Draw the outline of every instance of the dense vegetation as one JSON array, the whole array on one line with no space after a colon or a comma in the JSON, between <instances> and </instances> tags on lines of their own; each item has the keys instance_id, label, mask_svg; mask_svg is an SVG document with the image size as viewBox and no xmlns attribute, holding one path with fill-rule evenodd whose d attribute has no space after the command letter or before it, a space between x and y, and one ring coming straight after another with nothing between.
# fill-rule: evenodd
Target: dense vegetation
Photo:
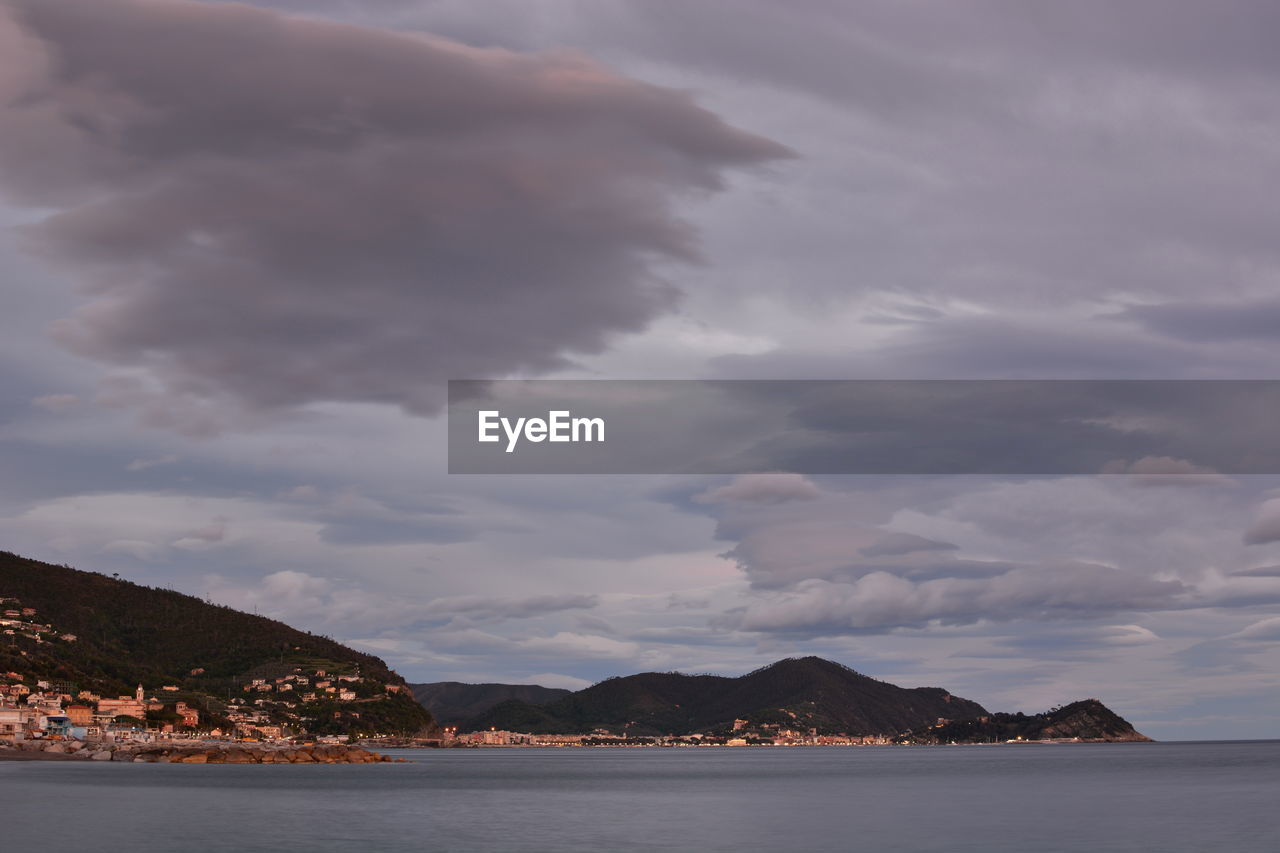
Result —
<instances>
[{"instance_id":1,"label":"dense vegetation","mask_svg":"<svg viewBox=\"0 0 1280 853\"><path fill-rule=\"evenodd\" d=\"M599 729L636 736L728 731L735 719L747 720L750 725L770 724L798 730L816 729L821 734L845 733L852 735L892 734L935 723L939 718L958 719L987 714L982 706L937 688L906 689L870 678L837 663L814 657L784 660L738 678L674 673L647 673L611 679L543 705L516 700L505 701L464 723L464 731L492 728L535 733L583 733Z\"/></svg>"},{"instance_id":2,"label":"dense vegetation","mask_svg":"<svg viewBox=\"0 0 1280 853\"><path fill-rule=\"evenodd\" d=\"M513 699L532 705L542 705L569 695L571 691L528 684L503 684L493 683L471 684L456 682L435 682L409 685L415 698L430 711L441 724L456 724L489 710L499 703Z\"/></svg>"},{"instance_id":3,"label":"dense vegetation","mask_svg":"<svg viewBox=\"0 0 1280 853\"><path fill-rule=\"evenodd\" d=\"M375 731L384 722L397 733L412 734L435 725L429 713L406 692L386 696L384 684L404 685L404 681L379 658L353 650L329 638L297 630L275 620L238 611L171 590L151 588L100 574L45 563L0 551L0 597L19 599L21 606L37 609L32 621L51 626L55 631L39 644L20 635L0 635L0 672L13 671L60 683L64 689L89 690L107 696L131 694L139 682L151 690L165 684L181 688L176 697L191 697L201 709L214 716L223 706L215 700L239 696L248 680L301 670L324 669L332 675L357 674L366 680L359 690L358 716L328 706L315 712L328 714L321 728L346 732Z\"/></svg>"},{"instance_id":4,"label":"dense vegetation","mask_svg":"<svg viewBox=\"0 0 1280 853\"><path fill-rule=\"evenodd\" d=\"M1000 713L923 728L904 736L901 742L928 744L963 743L995 743L1021 740L1025 741L1067 739L1078 739L1086 741L1144 741L1149 739L1136 731L1131 724L1095 699L1086 699L1042 713L1033 715Z\"/></svg>"}]
</instances>

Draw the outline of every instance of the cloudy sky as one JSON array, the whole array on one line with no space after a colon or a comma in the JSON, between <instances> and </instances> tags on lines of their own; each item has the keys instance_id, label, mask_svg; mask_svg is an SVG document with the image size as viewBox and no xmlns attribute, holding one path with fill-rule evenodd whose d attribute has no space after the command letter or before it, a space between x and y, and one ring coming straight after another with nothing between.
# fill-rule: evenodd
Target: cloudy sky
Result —
<instances>
[{"instance_id":1,"label":"cloudy sky","mask_svg":"<svg viewBox=\"0 0 1280 853\"><path fill-rule=\"evenodd\" d=\"M443 384L449 378L1273 378L1280 349L1280 261L1272 224L1280 220L1280 6L1255 0L1098 2L747 0L0 0L0 538L6 550L178 589L274 617L381 654L411 680L506 680L572 686L643 669L741 673L786 655L821 654L898 684L942 686L996 709L1032 711L1096 695L1155 737L1280 737L1280 478L1219 473L1195 458L1126 459L1106 477L448 476Z\"/></svg>"}]
</instances>

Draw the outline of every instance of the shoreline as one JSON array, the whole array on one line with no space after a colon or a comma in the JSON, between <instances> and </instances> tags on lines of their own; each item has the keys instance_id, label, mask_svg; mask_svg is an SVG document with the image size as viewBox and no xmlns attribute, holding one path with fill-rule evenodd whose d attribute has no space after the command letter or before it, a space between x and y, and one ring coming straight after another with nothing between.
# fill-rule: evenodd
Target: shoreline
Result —
<instances>
[{"instance_id":1,"label":"shoreline","mask_svg":"<svg viewBox=\"0 0 1280 853\"><path fill-rule=\"evenodd\" d=\"M401 749L490 750L497 749L529 750L592 749L713 749L775 748L782 749L846 748L856 749L865 748L918 747L1062 745L1129 743L1153 743L1158 741L1149 738L1137 739L1074 739L1015 740L992 742L981 741L946 743L819 744L803 743L778 744L774 743L742 744L709 743L703 744L626 744L622 743L580 744L476 744L470 743L448 744L439 747L429 746L400 746L394 748Z\"/></svg>"},{"instance_id":2,"label":"shoreline","mask_svg":"<svg viewBox=\"0 0 1280 853\"><path fill-rule=\"evenodd\" d=\"M233 743L100 744L76 741L56 741L45 743L38 741L26 741L19 744L0 746L0 761L103 761L144 763L230 764L367 764L403 761L359 746L322 744L300 745L273 745Z\"/></svg>"},{"instance_id":3,"label":"shoreline","mask_svg":"<svg viewBox=\"0 0 1280 853\"><path fill-rule=\"evenodd\" d=\"M74 741L27 741L16 744L0 744L0 761L107 761L145 763L257 764L353 764L405 762L405 758L395 758L358 744L311 744L297 745L201 742L179 742L143 744L98 744ZM1157 742L1152 740L1042 739L994 742L889 744L589 744L432 744L387 746L382 748L413 750L454 750L677 749L799 749L828 747L851 748L882 747L1004 747Z\"/></svg>"},{"instance_id":4,"label":"shoreline","mask_svg":"<svg viewBox=\"0 0 1280 853\"><path fill-rule=\"evenodd\" d=\"M82 760L73 755L46 753L42 751L26 751L6 747L0 749L0 761L77 761Z\"/></svg>"}]
</instances>

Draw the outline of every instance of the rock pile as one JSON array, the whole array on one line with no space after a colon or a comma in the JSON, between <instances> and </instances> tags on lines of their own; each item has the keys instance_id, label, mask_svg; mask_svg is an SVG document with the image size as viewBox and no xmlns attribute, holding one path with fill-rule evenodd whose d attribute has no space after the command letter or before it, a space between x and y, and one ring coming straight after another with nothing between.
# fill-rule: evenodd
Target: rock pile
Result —
<instances>
[{"instance_id":1,"label":"rock pile","mask_svg":"<svg viewBox=\"0 0 1280 853\"><path fill-rule=\"evenodd\" d=\"M321 744L285 745L237 743L233 744L180 742L151 744L97 744L78 741L58 741L46 742L35 740L0 748L0 759L7 753L17 753L13 757L56 760L65 759L126 761L155 763L246 764L332 764L389 762L391 758L358 746Z\"/></svg>"}]
</instances>

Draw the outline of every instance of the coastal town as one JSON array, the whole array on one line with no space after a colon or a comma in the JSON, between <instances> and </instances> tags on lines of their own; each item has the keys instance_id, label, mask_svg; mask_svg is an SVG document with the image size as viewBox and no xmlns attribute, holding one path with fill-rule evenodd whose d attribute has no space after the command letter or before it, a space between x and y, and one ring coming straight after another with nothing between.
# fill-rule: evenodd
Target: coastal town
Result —
<instances>
[{"instance_id":1,"label":"coastal town","mask_svg":"<svg viewBox=\"0 0 1280 853\"><path fill-rule=\"evenodd\" d=\"M180 690L176 685L164 685L149 693L141 684L130 696L104 697L82 690L73 695L67 686L39 679L29 684L22 674L10 671L0 675L0 745L36 741L51 743L66 741L131 744L183 741L251 740L269 743L291 741L306 732L278 723L278 703L262 698L234 698L222 716L231 725L203 725L201 711L184 699L170 698ZM858 736L821 734L815 729L804 731L773 727L749 727L747 720L735 720L731 732L648 737L612 733L604 729L578 734L541 734L493 730L459 733L456 727L444 727L437 738L396 739L406 745L477 747L702 746L884 745L895 742L891 735ZM315 701L320 691L332 693L341 701L357 701L357 676L329 676L324 670L305 675L295 673L272 680L256 677L242 688L256 697L266 693L295 694L304 702ZM312 739L322 743L340 743L349 740L348 736L332 735Z\"/></svg>"},{"instance_id":2,"label":"coastal town","mask_svg":"<svg viewBox=\"0 0 1280 853\"><path fill-rule=\"evenodd\" d=\"M164 685L150 693L140 684L132 696L103 697L84 690L72 694L68 686L40 679L29 684L23 674L11 671L0 674L0 743L43 738L98 739L111 742L129 741L148 742L159 739L232 738L260 740L283 740L304 732L303 728L280 722L281 708L318 701L319 691L326 691L344 702L358 702L358 691L347 686L359 681L357 676L341 676L330 680L322 670L316 674L314 690L300 695L300 703L278 702L262 699L233 699L218 716L227 722L222 725L203 725L201 710L186 700L171 697L181 689L174 685ZM287 693L312 680L310 676L290 675L273 684L258 678L244 689L259 694L271 689ZM347 740L347 736L335 735L324 738L334 743ZM335 713L358 716L358 710ZM341 688L331 683L344 678Z\"/></svg>"},{"instance_id":3,"label":"coastal town","mask_svg":"<svg viewBox=\"0 0 1280 853\"><path fill-rule=\"evenodd\" d=\"M0 744L38 743L148 744L186 742L236 742L283 743L302 740L334 744L352 741L350 734L325 733L325 723L359 723L362 705L406 690L404 686L363 678L358 669L348 672L296 666L258 668L224 689L221 699L178 683L138 684L129 695L101 695L70 682L50 680L15 670L0 673ZM737 719L727 731L652 737L602 729L570 734L540 734L492 729L461 733L456 726L446 727L428 737L394 738L387 733L363 732L366 743L385 739L406 745L463 747L741 746L868 745L893 743L892 734L857 736ZM0 637L12 646L70 646L78 642L77 635L60 631L15 597L0 597ZM207 675L201 666L186 673L192 681Z\"/></svg>"},{"instance_id":4,"label":"coastal town","mask_svg":"<svg viewBox=\"0 0 1280 853\"><path fill-rule=\"evenodd\" d=\"M539 734L494 730L460 733L451 727L444 730L444 745L475 747L643 747L768 746L845 746L888 745L896 742L892 735L876 735L860 736L819 734L816 729L801 731L786 729L774 730L748 729L746 720L734 720L732 732L660 736L634 736L614 733L601 729L585 734Z\"/></svg>"},{"instance_id":5,"label":"coastal town","mask_svg":"<svg viewBox=\"0 0 1280 853\"><path fill-rule=\"evenodd\" d=\"M583 691L580 699L540 706L504 701L465 719L453 717L441 728L414 689L432 685L410 685L375 658L284 628L283 639L236 658L235 644L244 633L228 633L229 644L201 643L180 657L181 665L161 669L121 657L104 642L104 623L119 630L132 616L109 623L50 617L15 596L0 598L0 751L79 756L137 756L144 760L162 760L177 747L182 759L221 761L227 746L246 744L237 754L269 762L299 746L495 748L842 746L978 743L1045 743L1148 740L1094 698L1035 715L990 713L977 704L934 688L905 689L869 679L837 663L816 658L785 659L737 678L652 672L605 680ZM741 682L754 685L740 696L732 717L708 715L690 724L697 703L716 700ZM857 716L868 694L906 716L880 718L880 724ZM653 704L661 689L689 690L696 685L707 694L687 693L687 707ZM160 628L153 635L178 641L185 635ZM58 628L62 619L73 622L75 632ZM244 625L261 628L264 621L251 617ZM519 730L528 719L539 720L530 730ZM129 675L141 680L122 690ZM575 717L581 706L596 709Z\"/></svg>"},{"instance_id":6,"label":"coastal town","mask_svg":"<svg viewBox=\"0 0 1280 853\"><path fill-rule=\"evenodd\" d=\"M130 695L103 696L72 684L34 677L18 671L0 672L0 745L77 743L127 745L193 742L251 741L272 744L304 740L333 744L351 741L350 735L313 733L319 708L332 720L359 721L360 703L405 690L401 685L371 682L357 672L339 673L295 666L283 674L247 676L222 700L191 691L178 684L138 685ZM559 747L876 745L894 743L892 734L853 736L737 719L726 732L646 737L601 729L575 734L540 734L491 729L463 733L451 725L426 738L386 738L391 742L406 745L454 747ZM37 609L23 606L15 597L0 599L0 627L10 642L73 644L78 638L41 621ZM193 680L206 674L199 666L188 673ZM364 740L373 743L383 738L372 732Z\"/></svg>"},{"instance_id":7,"label":"coastal town","mask_svg":"<svg viewBox=\"0 0 1280 853\"><path fill-rule=\"evenodd\" d=\"M344 671L296 666L258 667L272 672L255 672L224 686L221 699L191 687L207 674L202 666L190 669L187 683L138 684L130 694L110 696L79 687L75 682L56 680L16 669L0 672L0 745L34 741L75 741L105 743L146 743L187 740L285 741L301 737L331 743L347 742L351 735L327 731L360 724L363 708L405 690L404 686L362 676L357 665ZM9 661L27 660L39 649L72 647L80 639L42 620L39 611L12 597L0 597L0 639L11 653Z\"/></svg>"}]
</instances>

